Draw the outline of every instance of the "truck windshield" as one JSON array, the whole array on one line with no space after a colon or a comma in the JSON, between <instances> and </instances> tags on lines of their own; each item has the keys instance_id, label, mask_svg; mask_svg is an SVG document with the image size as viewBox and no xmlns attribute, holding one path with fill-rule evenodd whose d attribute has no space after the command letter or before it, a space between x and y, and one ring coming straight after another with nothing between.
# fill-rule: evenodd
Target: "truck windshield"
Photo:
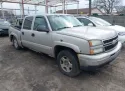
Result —
<instances>
[{"instance_id":1,"label":"truck windshield","mask_svg":"<svg viewBox=\"0 0 125 91\"><path fill-rule=\"evenodd\" d=\"M105 26L110 26L113 25L108 22L100 18L92 17L90 17L91 20L98 25Z\"/></svg>"},{"instance_id":2,"label":"truck windshield","mask_svg":"<svg viewBox=\"0 0 125 91\"><path fill-rule=\"evenodd\" d=\"M74 16L70 15L50 15L49 14L48 19L53 30L54 31L62 30L62 29L75 27L84 26L78 21L80 20L77 20Z\"/></svg>"}]
</instances>

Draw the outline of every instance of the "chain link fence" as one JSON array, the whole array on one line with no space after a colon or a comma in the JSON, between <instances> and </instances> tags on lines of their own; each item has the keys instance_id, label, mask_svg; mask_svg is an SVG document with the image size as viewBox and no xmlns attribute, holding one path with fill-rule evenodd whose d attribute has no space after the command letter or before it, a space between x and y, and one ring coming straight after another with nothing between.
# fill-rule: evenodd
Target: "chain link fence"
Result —
<instances>
[{"instance_id":1,"label":"chain link fence","mask_svg":"<svg viewBox=\"0 0 125 91\"><path fill-rule=\"evenodd\" d=\"M101 18L111 23L116 25L120 25L125 27L125 16L115 16L109 15L111 16L95 16Z\"/></svg>"}]
</instances>

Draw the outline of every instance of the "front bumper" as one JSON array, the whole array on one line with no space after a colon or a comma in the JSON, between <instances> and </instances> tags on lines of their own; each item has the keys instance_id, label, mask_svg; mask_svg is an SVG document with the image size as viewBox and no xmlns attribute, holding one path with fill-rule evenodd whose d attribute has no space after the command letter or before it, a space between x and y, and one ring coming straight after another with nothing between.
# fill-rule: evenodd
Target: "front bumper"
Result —
<instances>
[{"instance_id":1,"label":"front bumper","mask_svg":"<svg viewBox=\"0 0 125 91\"><path fill-rule=\"evenodd\" d=\"M8 29L0 29L0 35L7 35L8 33Z\"/></svg>"},{"instance_id":2,"label":"front bumper","mask_svg":"<svg viewBox=\"0 0 125 91\"><path fill-rule=\"evenodd\" d=\"M84 68L91 67L98 67L102 66L111 62L119 55L121 48L122 45L121 42L119 42L115 49L109 52L101 53L103 54L91 55L87 55L79 54L78 57L80 65L80 67L83 67L81 68L86 67Z\"/></svg>"}]
</instances>

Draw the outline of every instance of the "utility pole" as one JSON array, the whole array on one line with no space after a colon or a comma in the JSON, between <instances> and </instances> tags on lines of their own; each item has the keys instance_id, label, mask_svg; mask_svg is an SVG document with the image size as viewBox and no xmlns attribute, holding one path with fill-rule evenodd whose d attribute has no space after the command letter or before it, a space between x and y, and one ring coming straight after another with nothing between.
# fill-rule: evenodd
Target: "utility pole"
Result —
<instances>
[{"instance_id":1,"label":"utility pole","mask_svg":"<svg viewBox=\"0 0 125 91\"><path fill-rule=\"evenodd\" d=\"M20 6L21 18L24 18L24 14L25 16L24 11L24 1L22 0Z\"/></svg>"},{"instance_id":2,"label":"utility pole","mask_svg":"<svg viewBox=\"0 0 125 91\"><path fill-rule=\"evenodd\" d=\"M91 10L92 0L89 0L89 16L91 16Z\"/></svg>"},{"instance_id":3,"label":"utility pole","mask_svg":"<svg viewBox=\"0 0 125 91\"><path fill-rule=\"evenodd\" d=\"M28 16L30 14L29 7L28 8Z\"/></svg>"},{"instance_id":4,"label":"utility pole","mask_svg":"<svg viewBox=\"0 0 125 91\"><path fill-rule=\"evenodd\" d=\"M35 14L37 14L37 6L35 4Z\"/></svg>"},{"instance_id":5,"label":"utility pole","mask_svg":"<svg viewBox=\"0 0 125 91\"><path fill-rule=\"evenodd\" d=\"M0 3L1 4L1 8L2 16L3 20L5 17L3 7L2 3L3 5L3 2Z\"/></svg>"},{"instance_id":6,"label":"utility pole","mask_svg":"<svg viewBox=\"0 0 125 91\"><path fill-rule=\"evenodd\" d=\"M55 14L56 12L56 5L55 7Z\"/></svg>"},{"instance_id":7,"label":"utility pole","mask_svg":"<svg viewBox=\"0 0 125 91\"><path fill-rule=\"evenodd\" d=\"M79 0L77 3L77 16L79 13Z\"/></svg>"},{"instance_id":8,"label":"utility pole","mask_svg":"<svg viewBox=\"0 0 125 91\"><path fill-rule=\"evenodd\" d=\"M45 0L45 5L46 3L45 10L47 14L48 12L48 0Z\"/></svg>"},{"instance_id":9,"label":"utility pole","mask_svg":"<svg viewBox=\"0 0 125 91\"><path fill-rule=\"evenodd\" d=\"M67 15L67 8L68 10L67 6L68 6L66 1L65 6L65 12Z\"/></svg>"},{"instance_id":10,"label":"utility pole","mask_svg":"<svg viewBox=\"0 0 125 91\"><path fill-rule=\"evenodd\" d=\"M62 3L62 10L63 12L61 13L65 14L65 0L63 0Z\"/></svg>"}]
</instances>

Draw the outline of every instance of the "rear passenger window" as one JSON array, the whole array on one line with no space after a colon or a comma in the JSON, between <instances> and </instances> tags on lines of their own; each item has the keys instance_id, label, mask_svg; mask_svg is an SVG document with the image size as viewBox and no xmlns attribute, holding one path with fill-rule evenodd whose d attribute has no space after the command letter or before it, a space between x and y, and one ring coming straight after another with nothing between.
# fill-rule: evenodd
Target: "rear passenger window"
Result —
<instances>
[{"instance_id":1,"label":"rear passenger window","mask_svg":"<svg viewBox=\"0 0 125 91\"><path fill-rule=\"evenodd\" d=\"M26 17L23 25L23 29L31 30L32 23L33 19L33 17Z\"/></svg>"}]
</instances>

